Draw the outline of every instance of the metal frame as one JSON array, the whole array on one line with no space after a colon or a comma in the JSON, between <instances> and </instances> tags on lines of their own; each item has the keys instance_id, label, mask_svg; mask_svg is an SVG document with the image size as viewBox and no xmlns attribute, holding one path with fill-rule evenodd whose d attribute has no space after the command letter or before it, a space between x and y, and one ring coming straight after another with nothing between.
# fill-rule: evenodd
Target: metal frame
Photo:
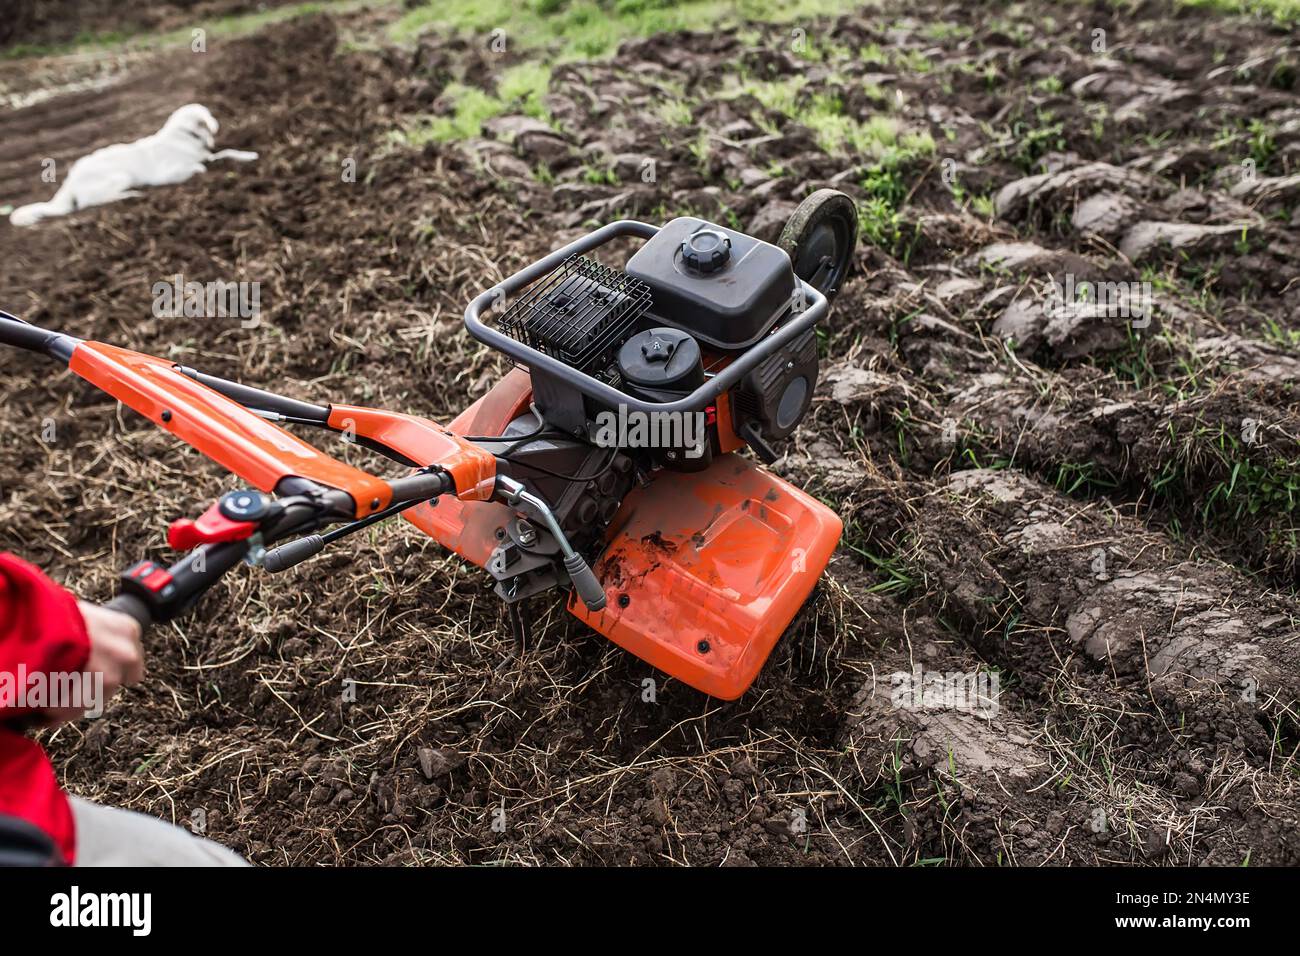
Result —
<instances>
[{"instance_id":1,"label":"metal frame","mask_svg":"<svg viewBox=\"0 0 1300 956\"><path fill-rule=\"evenodd\" d=\"M475 339L503 353L532 370L538 370L560 379L586 396L611 406L622 405L630 410L645 413L698 411L736 384L770 355L816 325L828 313L829 303L825 296L808 283L798 280L810 305L793 319L762 339L689 395L670 402L656 403L631 396L608 384L578 371L555 358L533 348L482 322L481 315L496 302L507 300L530 284L556 270L569 256L584 254L615 239L629 236L648 240L659 232L659 227L633 220L620 220L606 225L545 256L474 298L467 308L464 318L465 326Z\"/></svg>"}]
</instances>

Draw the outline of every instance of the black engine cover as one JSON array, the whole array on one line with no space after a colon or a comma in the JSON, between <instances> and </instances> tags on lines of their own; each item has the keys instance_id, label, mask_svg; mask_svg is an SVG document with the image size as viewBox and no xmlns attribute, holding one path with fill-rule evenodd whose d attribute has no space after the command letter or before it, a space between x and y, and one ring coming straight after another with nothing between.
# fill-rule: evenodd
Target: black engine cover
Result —
<instances>
[{"instance_id":1,"label":"black engine cover","mask_svg":"<svg viewBox=\"0 0 1300 956\"><path fill-rule=\"evenodd\" d=\"M789 256L780 248L726 227L691 217L680 217L668 223L633 255L625 267L627 275L646 284L654 297L650 312L664 325L682 329L713 350L734 353L751 347L791 308L797 284Z\"/></svg>"}]
</instances>

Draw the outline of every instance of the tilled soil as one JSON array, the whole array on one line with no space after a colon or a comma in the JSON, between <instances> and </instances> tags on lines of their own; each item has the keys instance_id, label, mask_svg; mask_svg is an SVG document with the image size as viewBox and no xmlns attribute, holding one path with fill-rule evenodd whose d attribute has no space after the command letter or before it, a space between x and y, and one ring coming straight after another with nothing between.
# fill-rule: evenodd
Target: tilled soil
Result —
<instances>
[{"instance_id":1,"label":"tilled soil","mask_svg":"<svg viewBox=\"0 0 1300 956\"><path fill-rule=\"evenodd\" d=\"M903 187L833 310L816 405L775 470L836 506L847 530L825 579L748 695L724 705L663 677L565 616L562 601L536 601L538 641L520 661L484 580L403 526L385 528L281 576L236 572L191 615L150 635L150 676L99 720L62 729L47 740L72 792L197 826L259 863L1060 864L1300 863L1296 704L1300 688L1296 521L1300 299L1300 62L1293 35L1268 24L1164 6L911 4L807 24L827 54L813 60L791 51L789 26L757 26L629 41L614 60L557 65L546 101L550 127L518 115L489 120L481 139L411 148L393 133L450 110L449 82L492 87L493 68L477 39L426 35L414 51L339 42L373 15L301 18L195 55L160 52L100 91L57 96L0 118L0 191L13 203L45 196L39 163L152 132L175 105L200 100L223 122L220 145L259 150L261 160L25 232L0 223L0 304L36 323L127 346L300 397L382 405L446 420L504 373L504 361L474 345L459 325L470 296L598 221L698 213L773 238L799 198L827 184L870 202L880 169L735 86L734 77L807 78L804 94L834 93L855 120L883 114L937 144L895 171ZM231 479L69 374L26 354L4 355L0 546L26 556L84 595L107 598L117 569L158 548L167 521L202 509ZM152 317L152 285L173 276L261 282L262 322ZM917 671L997 677L995 710L898 706L896 675ZM1052 303L1050 284L1074 280L1151 283L1149 323ZM1107 53L1093 52L1093 29L1106 30Z\"/></svg>"},{"instance_id":2,"label":"tilled soil","mask_svg":"<svg viewBox=\"0 0 1300 956\"><path fill-rule=\"evenodd\" d=\"M120 0L5 0L0 5L0 43L8 45L56 46L99 35L131 34L189 26L202 19L252 12L282 5L289 0Z\"/></svg>"}]
</instances>

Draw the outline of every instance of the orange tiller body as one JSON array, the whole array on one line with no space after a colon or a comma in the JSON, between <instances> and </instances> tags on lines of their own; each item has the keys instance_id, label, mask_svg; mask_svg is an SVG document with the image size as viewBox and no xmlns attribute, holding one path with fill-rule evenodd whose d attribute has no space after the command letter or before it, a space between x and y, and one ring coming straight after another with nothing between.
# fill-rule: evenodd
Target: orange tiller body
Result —
<instances>
[{"instance_id":1,"label":"orange tiller body","mask_svg":"<svg viewBox=\"0 0 1300 956\"><path fill-rule=\"evenodd\" d=\"M607 594L607 608L593 613L571 596L569 611L608 638L659 669L712 696L734 700L750 686L778 640L812 590L840 537L842 522L829 508L739 455L725 394L716 405L723 451L706 470L690 474L662 470L649 485L632 489L611 522L595 571ZM359 518L385 508L392 494L386 480L335 459L182 372L167 361L101 343L78 344L69 364L73 371L263 491L270 492L286 477L297 476L349 493ZM405 520L470 562L484 568L498 543L497 532L514 513L506 505L490 500L496 473L496 458L461 435L498 434L528 407L533 392L527 372L515 370L446 427L412 415L347 405L331 406L329 426L379 443L415 462L440 465L454 476L457 493L404 511Z\"/></svg>"}]
</instances>

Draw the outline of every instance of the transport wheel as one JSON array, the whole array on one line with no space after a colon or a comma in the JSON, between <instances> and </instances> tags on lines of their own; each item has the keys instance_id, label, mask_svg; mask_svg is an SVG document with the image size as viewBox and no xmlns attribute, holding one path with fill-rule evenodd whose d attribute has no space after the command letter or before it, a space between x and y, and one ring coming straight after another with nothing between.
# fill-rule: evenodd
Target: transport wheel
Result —
<instances>
[{"instance_id":1,"label":"transport wheel","mask_svg":"<svg viewBox=\"0 0 1300 956\"><path fill-rule=\"evenodd\" d=\"M831 299L839 292L850 268L858 234L858 220L856 206L850 197L837 190L821 189L808 196L790 217L778 240L778 244L791 258L796 275Z\"/></svg>"}]
</instances>

